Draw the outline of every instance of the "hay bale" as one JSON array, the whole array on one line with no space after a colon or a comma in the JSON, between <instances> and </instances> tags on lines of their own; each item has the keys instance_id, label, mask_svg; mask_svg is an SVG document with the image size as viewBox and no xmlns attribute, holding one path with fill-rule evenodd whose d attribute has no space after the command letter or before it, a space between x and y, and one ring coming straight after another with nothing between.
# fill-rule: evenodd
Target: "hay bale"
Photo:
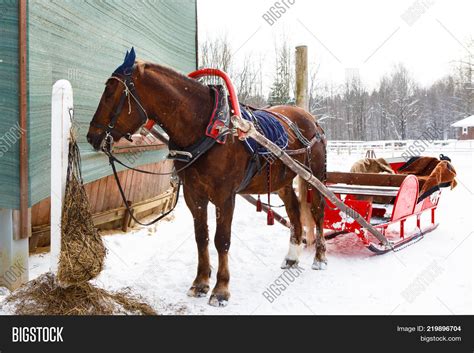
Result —
<instances>
[{"instance_id":1,"label":"hay bale","mask_svg":"<svg viewBox=\"0 0 474 353\"><path fill-rule=\"evenodd\" d=\"M7 307L12 308L12 314L21 315L158 315L155 311L139 297L132 295L130 289L126 289L120 292L110 293L89 283L83 283L65 288L58 286L55 276L51 273L47 273L32 281L22 287L6 298L4 302Z\"/></svg>"},{"instance_id":2,"label":"hay bale","mask_svg":"<svg viewBox=\"0 0 474 353\"><path fill-rule=\"evenodd\" d=\"M81 169L80 152L75 138L75 134L71 132L71 138L69 148L69 163L67 177L61 224L61 248L57 278L60 285L64 287L81 284L86 282L98 276L102 270L106 254L106 250L101 237L97 229L94 225L91 209L83 183Z\"/></svg>"}]
</instances>

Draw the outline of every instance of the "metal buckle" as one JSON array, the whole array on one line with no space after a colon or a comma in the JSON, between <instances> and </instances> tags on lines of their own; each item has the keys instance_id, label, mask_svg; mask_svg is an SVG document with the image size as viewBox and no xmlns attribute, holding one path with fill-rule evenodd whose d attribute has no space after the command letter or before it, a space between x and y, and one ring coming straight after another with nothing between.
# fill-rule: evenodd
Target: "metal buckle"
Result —
<instances>
[{"instance_id":1,"label":"metal buckle","mask_svg":"<svg viewBox=\"0 0 474 353\"><path fill-rule=\"evenodd\" d=\"M113 138L110 132L106 132L106 134L104 140L107 144L111 144L113 142Z\"/></svg>"},{"instance_id":2,"label":"metal buckle","mask_svg":"<svg viewBox=\"0 0 474 353\"><path fill-rule=\"evenodd\" d=\"M107 154L110 154L112 149L113 139L112 135L107 131L102 144L102 151Z\"/></svg>"},{"instance_id":3,"label":"metal buckle","mask_svg":"<svg viewBox=\"0 0 474 353\"><path fill-rule=\"evenodd\" d=\"M189 152L183 151L171 150L170 149L169 154L171 157L184 156L192 159L193 157L193 155Z\"/></svg>"}]
</instances>

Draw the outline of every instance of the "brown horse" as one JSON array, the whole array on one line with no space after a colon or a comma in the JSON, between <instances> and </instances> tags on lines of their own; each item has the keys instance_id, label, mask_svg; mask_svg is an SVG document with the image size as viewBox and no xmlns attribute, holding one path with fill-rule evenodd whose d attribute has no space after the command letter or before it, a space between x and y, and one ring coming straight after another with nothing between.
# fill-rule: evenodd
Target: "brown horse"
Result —
<instances>
[{"instance_id":1,"label":"brown horse","mask_svg":"<svg viewBox=\"0 0 474 353\"><path fill-rule=\"evenodd\" d=\"M134 63L128 75L135 89L124 99L124 76L116 72L108 81L87 135L88 142L97 150L102 147L108 131L115 141L136 131L144 124L143 115L155 121L166 131L174 145L184 148L193 144L203 137L213 109L214 101L209 87L160 65L137 61L133 58ZM225 306L230 298L229 283L228 253L231 243L231 230L237 189L242 181L250 156L241 140L228 138L226 144L216 144L190 167L179 173L184 189L185 201L193 216L198 253L197 275L188 293L192 297L206 296L210 288L211 269L208 248L209 239L207 219L207 212L209 201L216 206L218 216L214 242L218 252L219 263L216 284L209 301L212 306ZM324 269L327 264L323 231L324 199L316 192L311 204L299 200L293 188L293 181L296 175L277 159L272 166L271 182L272 192L277 192L283 201L292 226L289 251L281 268L288 268L297 264L299 252L303 245L302 236L301 209L312 215L311 223L317 227L316 252L313 269ZM297 124L302 133L309 140L319 133L324 136L312 115L300 108L289 106L278 106L268 110L284 115ZM326 142L323 138L311 147L310 169L321 180L325 179ZM267 173L257 174L241 194L265 194L268 190ZM289 149L299 149L304 146L295 138L290 138ZM294 157L303 163L307 157L302 154ZM294 135L286 123L281 121L289 135ZM177 169L184 167L182 162L175 162Z\"/></svg>"}]
</instances>

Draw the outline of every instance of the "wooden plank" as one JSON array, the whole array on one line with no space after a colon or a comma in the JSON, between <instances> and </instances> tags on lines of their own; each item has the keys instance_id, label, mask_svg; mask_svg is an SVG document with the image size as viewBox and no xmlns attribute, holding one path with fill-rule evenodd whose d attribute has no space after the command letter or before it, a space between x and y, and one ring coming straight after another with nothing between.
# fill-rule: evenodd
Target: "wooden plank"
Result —
<instances>
[{"instance_id":1,"label":"wooden plank","mask_svg":"<svg viewBox=\"0 0 474 353\"><path fill-rule=\"evenodd\" d=\"M98 226L109 223L114 221L123 219L125 214L125 209L123 208L119 209L107 211L93 216L93 221L95 226Z\"/></svg>"},{"instance_id":2,"label":"wooden plank","mask_svg":"<svg viewBox=\"0 0 474 353\"><path fill-rule=\"evenodd\" d=\"M105 210L104 205L104 200L107 196L105 195L108 195L108 191L106 188L107 182L107 178L102 178L100 181L99 186L96 203L95 207L98 212L101 212Z\"/></svg>"},{"instance_id":3,"label":"wooden plank","mask_svg":"<svg viewBox=\"0 0 474 353\"><path fill-rule=\"evenodd\" d=\"M37 226L38 225L44 224L46 223L50 220L51 210L51 205L50 198L47 199L42 201L38 206L38 213L37 217L35 221Z\"/></svg>"},{"instance_id":4,"label":"wooden plank","mask_svg":"<svg viewBox=\"0 0 474 353\"><path fill-rule=\"evenodd\" d=\"M103 203L102 209L104 210L108 210L113 209L118 207L119 206L113 202L115 202L114 197L114 193L112 193L113 188L115 184L114 176L110 176L106 178L105 188L106 196Z\"/></svg>"},{"instance_id":5,"label":"wooden plank","mask_svg":"<svg viewBox=\"0 0 474 353\"><path fill-rule=\"evenodd\" d=\"M35 225L41 224L41 223L36 220L38 220L39 210L39 209L41 205L44 201L44 200L39 203L35 205L31 208L32 225L32 229ZM35 224L34 222L38 222L38 223Z\"/></svg>"},{"instance_id":6,"label":"wooden plank","mask_svg":"<svg viewBox=\"0 0 474 353\"><path fill-rule=\"evenodd\" d=\"M21 130L19 152L19 163L20 169L19 173L20 181L20 214L19 237L22 239L28 238L31 230L31 219L29 211L29 177L28 144L28 81L27 68L28 62L27 53L27 32L28 28L27 19L27 0L21 0L18 2L19 10L19 27L18 44L19 54L18 58L19 74L19 125Z\"/></svg>"},{"instance_id":7,"label":"wooden plank","mask_svg":"<svg viewBox=\"0 0 474 353\"><path fill-rule=\"evenodd\" d=\"M98 211L96 207L96 206L99 190L100 179L86 186L86 190L91 208L93 213L99 212Z\"/></svg>"},{"instance_id":8,"label":"wooden plank","mask_svg":"<svg viewBox=\"0 0 474 353\"><path fill-rule=\"evenodd\" d=\"M340 184L357 185L380 186L387 186L400 187L407 175L387 174L363 173L333 172L329 172L328 177L327 184Z\"/></svg>"},{"instance_id":9,"label":"wooden plank","mask_svg":"<svg viewBox=\"0 0 474 353\"><path fill-rule=\"evenodd\" d=\"M137 198L136 196L138 192L136 183L140 183L140 178L141 174L139 174L133 171L128 171L127 179L126 180L125 184L122 184L124 189L124 191L128 201L136 202Z\"/></svg>"},{"instance_id":10,"label":"wooden plank","mask_svg":"<svg viewBox=\"0 0 474 353\"><path fill-rule=\"evenodd\" d=\"M377 187L356 185L342 185L338 184L336 185L328 186L328 189L334 193L346 195L354 195L377 196L384 196L395 197L398 195L399 187L385 187L381 186Z\"/></svg>"},{"instance_id":11,"label":"wooden plank","mask_svg":"<svg viewBox=\"0 0 474 353\"><path fill-rule=\"evenodd\" d=\"M110 202L108 207L107 210L114 209L120 207L122 204L122 200L119 194L119 193L118 189L116 185L115 179L112 175L111 177L111 181L108 181L107 186L108 191L109 189L109 196ZM126 172L121 172L118 174L119 178L119 179L123 186L125 180L127 176Z\"/></svg>"},{"instance_id":12,"label":"wooden plank","mask_svg":"<svg viewBox=\"0 0 474 353\"><path fill-rule=\"evenodd\" d=\"M148 180L150 176L150 175L135 172L134 177L134 181L132 185L130 187L136 190L136 195L135 195L133 200L134 202L138 202L142 201L146 199L147 187L144 185L148 185L149 181ZM146 171L151 171L150 165L146 165L142 168Z\"/></svg>"}]
</instances>

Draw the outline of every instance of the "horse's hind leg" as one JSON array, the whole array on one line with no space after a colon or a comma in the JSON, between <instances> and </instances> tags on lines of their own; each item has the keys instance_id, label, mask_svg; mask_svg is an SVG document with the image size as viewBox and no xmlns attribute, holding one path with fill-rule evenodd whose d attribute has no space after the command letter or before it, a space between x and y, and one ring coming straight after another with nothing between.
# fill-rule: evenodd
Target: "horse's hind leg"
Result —
<instances>
[{"instance_id":1,"label":"horse's hind leg","mask_svg":"<svg viewBox=\"0 0 474 353\"><path fill-rule=\"evenodd\" d=\"M287 269L299 263L299 257L302 247L302 229L300 217L300 208L298 198L291 184L289 184L277 192L283 201L289 218L292 225L290 240L289 251L282 264L281 269Z\"/></svg>"},{"instance_id":2,"label":"horse's hind leg","mask_svg":"<svg viewBox=\"0 0 474 353\"><path fill-rule=\"evenodd\" d=\"M187 294L192 297L205 297L210 288L209 284L211 272L210 266L208 246L209 241L209 237L207 221L207 207L209 202L206 197L198 196L192 188L186 188L185 186L184 193L185 201L193 216L194 220L195 235L198 251L198 261L197 276Z\"/></svg>"},{"instance_id":3,"label":"horse's hind leg","mask_svg":"<svg viewBox=\"0 0 474 353\"><path fill-rule=\"evenodd\" d=\"M324 234L324 218L325 198L318 192L314 190L313 199L310 205L305 198L308 192L308 183L300 178L298 180L300 199L300 204L303 224L307 229L306 238L308 247L314 242L315 243L316 253L312 268L316 270L322 270L327 268L326 248ZM316 233L314 236L314 227L316 227Z\"/></svg>"},{"instance_id":4,"label":"horse's hind leg","mask_svg":"<svg viewBox=\"0 0 474 353\"><path fill-rule=\"evenodd\" d=\"M316 226L316 253L314 261L311 269L318 270L323 270L327 268L327 264L326 249L324 233L324 218L325 198L318 192L314 192L314 199L311 206L311 212L313 216Z\"/></svg>"}]
</instances>

